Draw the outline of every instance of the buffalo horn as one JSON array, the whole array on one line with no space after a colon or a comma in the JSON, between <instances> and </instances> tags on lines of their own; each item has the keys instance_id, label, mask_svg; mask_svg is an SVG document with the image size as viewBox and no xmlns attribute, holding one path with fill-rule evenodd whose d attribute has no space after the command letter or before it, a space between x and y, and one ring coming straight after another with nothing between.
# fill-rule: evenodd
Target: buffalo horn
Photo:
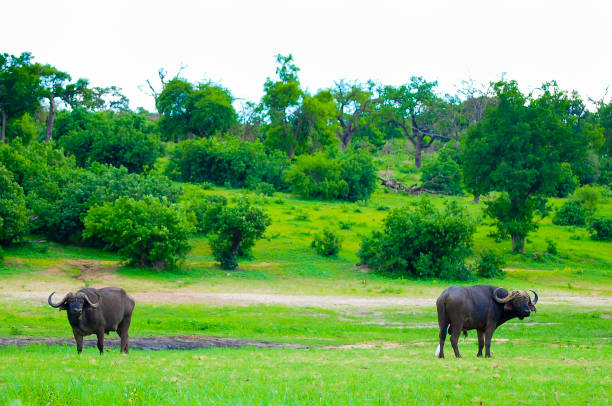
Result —
<instances>
[{"instance_id":1,"label":"buffalo horn","mask_svg":"<svg viewBox=\"0 0 612 406\"><path fill-rule=\"evenodd\" d=\"M99 303L92 303L89 298L86 294L80 294L79 296L83 297L91 307L95 308L99 306Z\"/></svg>"},{"instance_id":2,"label":"buffalo horn","mask_svg":"<svg viewBox=\"0 0 612 406\"><path fill-rule=\"evenodd\" d=\"M53 303L51 297L56 293L55 291L51 293L48 298L48 304L53 307L56 308L60 307L67 299L73 295L72 292L68 293L61 301L56 304Z\"/></svg>"},{"instance_id":3,"label":"buffalo horn","mask_svg":"<svg viewBox=\"0 0 612 406\"><path fill-rule=\"evenodd\" d=\"M538 301L538 297L537 293L533 290L530 289L531 292L533 292L535 297L533 302L534 306Z\"/></svg>"},{"instance_id":4,"label":"buffalo horn","mask_svg":"<svg viewBox=\"0 0 612 406\"><path fill-rule=\"evenodd\" d=\"M515 295L514 292L508 292L508 295L504 298L499 298L497 292L502 289L501 287L494 290L496 291L493 292L493 296L495 300L499 303L505 303L513 299Z\"/></svg>"}]
</instances>

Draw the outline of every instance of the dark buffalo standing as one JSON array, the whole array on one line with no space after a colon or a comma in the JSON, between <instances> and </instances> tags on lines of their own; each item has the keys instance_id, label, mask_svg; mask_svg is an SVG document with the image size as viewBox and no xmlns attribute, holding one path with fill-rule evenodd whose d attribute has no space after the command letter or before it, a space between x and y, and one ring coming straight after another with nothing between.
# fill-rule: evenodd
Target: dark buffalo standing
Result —
<instances>
[{"instance_id":1,"label":"dark buffalo standing","mask_svg":"<svg viewBox=\"0 0 612 406\"><path fill-rule=\"evenodd\" d=\"M517 317L521 320L537 310L534 305L538 302L538 296L536 292L532 291L535 295L533 303L527 292L516 290L509 292L503 288L485 285L478 285L470 287L454 286L445 289L436 302L440 332L439 336L440 342L436 353L440 358L444 358L443 348L447 333L447 329L451 336L450 340L456 357L461 357L458 348L458 341L461 331L467 336L467 330L477 329L478 339L478 351L477 356L481 358L483 346L486 346L486 357L491 357L490 350L491 338L495 329L507 321Z\"/></svg>"},{"instance_id":2,"label":"dark buffalo standing","mask_svg":"<svg viewBox=\"0 0 612 406\"><path fill-rule=\"evenodd\" d=\"M126 293L121 287L107 287L102 289L86 288L81 289L75 293L70 292L57 304L52 302L53 292L48 299L49 305L62 310L67 310L68 319L72 328L77 345L78 354L82 353L83 341L83 336L97 334L97 346L101 354L103 354L103 347L104 334L115 330L121 338L121 352L128 353L128 332L135 303L133 298Z\"/></svg>"}]
</instances>

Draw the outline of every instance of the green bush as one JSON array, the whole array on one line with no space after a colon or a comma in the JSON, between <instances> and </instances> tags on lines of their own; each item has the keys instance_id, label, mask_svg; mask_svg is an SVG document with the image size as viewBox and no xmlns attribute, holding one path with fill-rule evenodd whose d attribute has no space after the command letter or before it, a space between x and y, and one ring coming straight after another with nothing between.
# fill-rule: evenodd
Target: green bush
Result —
<instances>
[{"instance_id":1,"label":"green bush","mask_svg":"<svg viewBox=\"0 0 612 406\"><path fill-rule=\"evenodd\" d=\"M462 172L460 167L449 150L452 148L446 148L441 150L438 156L425 162L421 170L421 183L431 182L426 185L426 189L445 193L451 195L463 195L462 178Z\"/></svg>"},{"instance_id":2,"label":"green bush","mask_svg":"<svg viewBox=\"0 0 612 406\"><path fill-rule=\"evenodd\" d=\"M503 257L490 250L485 249L476 257L475 264L475 272L479 277L488 278L502 278L505 274L502 268L505 264Z\"/></svg>"},{"instance_id":3,"label":"green bush","mask_svg":"<svg viewBox=\"0 0 612 406\"><path fill-rule=\"evenodd\" d=\"M268 154L260 142L249 142L235 138L218 139L213 137L206 139L200 139L181 142L170 155L170 160L166 172L173 179L185 182L211 182L219 186L228 185L235 188L255 188L258 183L265 182L272 185L278 190L284 190L283 174L288 166L288 160L278 152Z\"/></svg>"},{"instance_id":4,"label":"green bush","mask_svg":"<svg viewBox=\"0 0 612 406\"><path fill-rule=\"evenodd\" d=\"M227 204L227 200L224 196L212 194L207 194L202 191L192 192L186 193L180 205L185 208L188 212L193 212L196 221L195 225L196 231L201 234L206 234L214 230L217 226L219 216L221 211Z\"/></svg>"},{"instance_id":5,"label":"green bush","mask_svg":"<svg viewBox=\"0 0 612 406\"><path fill-rule=\"evenodd\" d=\"M274 186L274 185L271 184L266 182L260 182L255 185L254 189L255 193L267 196L273 196L276 190Z\"/></svg>"},{"instance_id":6,"label":"green bush","mask_svg":"<svg viewBox=\"0 0 612 406\"><path fill-rule=\"evenodd\" d=\"M602 202L603 198L603 192L601 187L595 186L587 185L576 189L573 196L577 200L582 203L583 206L588 213L594 213L596 210L598 205Z\"/></svg>"},{"instance_id":7,"label":"green bush","mask_svg":"<svg viewBox=\"0 0 612 406\"><path fill-rule=\"evenodd\" d=\"M569 200L556 210L552 220L554 224L558 225L567 226L582 226L586 225L587 216L587 212L584 208L582 203L577 200Z\"/></svg>"},{"instance_id":8,"label":"green bush","mask_svg":"<svg viewBox=\"0 0 612 406\"><path fill-rule=\"evenodd\" d=\"M286 180L293 192L304 198L331 200L336 199L354 201L367 200L376 187L376 172L370 154L364 151L356 152L352 150L348 150L337 159L323 152L319 152L311 155L302 155L298 157L294 165L287 171Z\"/></svg>"},{"instance_id":9,"label":"green bush","mask_svg":"<svg viewBox=\"0 0 612 406\"><path fill-rule=\"evenodd\" d=\"M336 256L340 249L341 248L342 240L341 236L326 228L320 233L317 233L314 237L314 239L311 244L311 247L315 249L318 254L324 256Z\"/></svg>"},{"instance_id":10,"label":"green bush","mask_svg":"<svg viewBox=\"0 0 612 406\"><path fill-rule=\"evenodd\" d=\"M473 278L465 263L466 257L470 255L475 225L465 210L455 202L447 203L443 210L436 209L430 201L424 199L412 206L391 211L385 220L382 232L376 231L369 236L364 237L359 254L361 262L382 273L423 278L439 277L446 279L467 280Z\"/></svg>"},{"instance_id":11,"label":"green bush","mask_svg":"<svg viewBox=\"0 0 612 406\"><path fill-rule=\"evenodd\" d=\"M184 257L190 248L188 240L193 230L193 226L182 211L175 206L171 206L155 197L147 196L140 200L124 197L119 198L113 203L107 202L102 205L90 208L84 220L84 226L83 237L97 239L106 243L105 249L115 251L125 259L142 266L151 266L157 269L161 269L175 264Z\"/></svg>"},{"instance_id":12,"label":"green bush","mask_svg":"<svg viewBox=\"0 0 612 406\"><path fill-rule=\"evenodd\" d=\"M342 179L347 183L348 187L347 194L339 198L350 201L368 200L375 189L377 184L376 168L373 162L371 154L364 150L355 150L351 148L347 150L339 156L339 160L342 170Z\"/></svg>"},{"instance_id":13,"label":"green bush","mask_svg":"<svg viewBox=\"0 0 612 406\"><path fill-rule=\"evenodd\" d=\"M237 261L239 257L249 257L251 249L254 245L257 239L262 238L266 229L270 224L270 217L262 209L252 206L248 200L242 200L234 207L223 206L216 217L210 219L211 223L206 225L209 230L208 239L215 258L220 264L223 269L235 269L238 265Z\"/></svg>"},{"instance_id":14,"label":"green bush","mask_svg":"<svg viewBox=\"0 0 612 406\"><path fill-rule=\"evenodd\" d=\"M6 244L11 242L12 240L25 234L28 221L26 213L26 206L24 192L21 186L13 181L13 175L4 166L0 165L0 244Z\"/></svg>"},{"instance_id":15,"label":"green bush","mask_svg":"<svg viewBox=\"0 0 612 406\"><path fill-rule=\"evenodd\" d=\"M591 233L591 238L595 240L607 241L612 240L612 218L599 217L591 219L589 226L589 230Z\"/></svg>"},{"instance_id":16,"label":"green bush","mask_svg":"<svg viewBox=\"0 0 612 406\"><path fill-rule=\"evenodd\" d=\"M561 164L561 170L560 174L559 181L556 187L556 193L557 197L563 198L568 196L573 193L580 183L578 178L572 171L571 165L565 162Z\"/></svg>"},{"instance_id":17,"label":"green bush","mask_svg":"<svg viewBox=\"0 0 612 406\"><path fill-rule=\"evenodd\" d=\"M546 239L547 245L546 253L553 255L557 255L558 254L558 250L556 242L553 240L548 238Z\"/></svg>"}]
</instances>

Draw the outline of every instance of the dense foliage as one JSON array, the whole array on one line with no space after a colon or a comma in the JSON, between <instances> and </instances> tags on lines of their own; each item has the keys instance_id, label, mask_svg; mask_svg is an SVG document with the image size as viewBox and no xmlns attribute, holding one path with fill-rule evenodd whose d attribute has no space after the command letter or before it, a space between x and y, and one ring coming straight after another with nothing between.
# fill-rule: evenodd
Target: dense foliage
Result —
<instances>
[{"instance_id":1,"label":"dense foliage","mask_svg":"<svg viewBox=\"0 0 612 406\"><path fill-rule=\"evenodd\" d=\"M176 202L182 189L164 176L156 175L145 176L134 174L129 174L126 168L116 168L95 163L89 170L76 167L74 159L65 157L62 152L54 149L52 143L40 143L34 142L26 147L16 143L11 147L5 145L0 147L0 164L13 168L15 179L23 189L25 193L28 213L31 219L30 230L58 241L80 241L83 228L83 217L91 206L113 201L122 196L128 196L139 199L147 195L164 197L170 202Z\"/></svg>"},{"instance_id":2,"label":"dense foliage","mask_svg":"<svg viewBox=\"0 0 612 406\"><path fill-rule=\"evenodd\" d=\"M27 222L25 198L23 190L17 183L13 181L13 175L5 168L0 163L0 245L9 243L14 239L26 233Z\"/></svg>"},{"instance_id":3,"label":"dense foliage","mask_svg":"<svg viewBox=\"0 0 612 406\"><path fill-rule=\"evenodd\" d=\"M581 117L574 115L571 107L578 103L572 95L559 91L554 85L545 85L540 98L526 97L521 93L516 82L499 82L494 85L499 104L486 109L482 120L468 130L461 149L464 177L469 190L476 195L481 195L494 191L503 192L499 198L488 203L487 213L494 218L500 232L512 236L513 251L524 252L526 235L538 227L533 215L544 206L545 197L555 193L564 162L572 163L582 160L586 155L589 144L588 137L577 125Z\"/></svg>"},{"instance_id":4,"label":"dense foliage","mask_svg":"<svg viewBox=\"0 0 612 406\"><path fill-rule=\"evenodd\" d=\"M125 259L132 263L144 266L152 266L159 269L174 265L183 258L190 248L188 240L193 229L193 224L187 220L185 214L173 206L155 197L146 196L141 200L137 200L127 197L121 197L112 203L108 202L102 205L90 208L84 220L83 238L101 240L106 244L106 249L116 251Z\"/></svg>"},{"instance_id":5,"label":"dense foliage","mask_svg":"<svg viewBox=\"0 0 612 406\"><path fill-rule=\"evenodd\" d=\"M339 251L341 247L342 243L342 237L336 233L327 228L326 228L320 233L315 234L314 238L311 245L319 255L326 256L335 256Z\"/></svg>"},{"instance_id":6,"label":"dense foliage","mask_svg":"<svg viewBox=\"0 0 612 406\"><path fill-rule=\"evenodd\" d=\"M442 150L437 156L432 159L428 160L423 164L421 172L421 182L426 185L426 189L452 195L463 195L463 189L462 183L463 177L461 169L455 157L456 153L452 151L450 146Z\"/></svg>"},{"instance_id":7,"label":"dense foliage","mask_svg":"<svg viewBox=\"0 0 612 406\"><path fill-rule=\"evenodd\" d=\"M270 216L258 207L252 206L248 200L242 200L235 206L222 206L221 210L215 212L215 215L208 218L209 222L205 227L210 230L208 236L210 245L216 260L219 261L222 268L230 270L237 268L239 257L249 257L251 249L257 240L263 237L266 229L270 224Z\"/></svg>"},{"instance_id":8,"label":"dense foliage","mask_svg":"<svg viewBox=\"0 0 612 406\"><path fill-rule=\"evenodd\" d=\"M89 166L94 162L109 164L117 167L124 166L131 172L141 172L148 167L152 166L161 153L161 148L151 123L147 121L146 114L102 112L90 113L81 108L71 112L61 112L56 121L56 137L67 152L74 155L79 166Z\"/></svg>"},{"instance_id":9,"label":"dense foliage","mask_svg":"<svg viewBox=\"0 0 612 406\"><path fill-rule=\"evenodd\" d=\"M238 188L245 187L254 188L259 182L265 182L273 185L280 190L284 187L282 175L288 164L286 158L276 153L266 153L263 145L259 143L253 143L234 138L219 139L214 138L185 141L179 144L172 153L167 170L168 175L174 179L186 182L211 182L217 185L226 185Z\"/></svg>"},{"instance_id":10,"label":"dense foliage","mask_svg":"<svg viewBox=\"0 0 612 406\"><path fill-rule=\"evenodd\" d=\"M441 210L436 209L429 200L421 200L415 206L393 210L385 220L382 231L376 231L369 236L364 237L359 255L361 262L382 273L420 278L432 278L437 277L445 279L467 280L473 277L465 264L466 257L470 255L475 224L464 209L453 202L449 203Z\"/></svg>"},{"instance_id":11,"label":"dense foliage","mask_svg":"<svg viewBox=\"0 0 612 406\"><path fill-rule=\"evenodd\" d=\"M490 250L483 250L476 258L475 265L474 269L477 276L485 278L499 278L504 277L505 273L502 268L505 263L504 258Z\"/></svg>"},{"instance_id":12,"label":"dense foliage","mask_svg":"<svg viewBox=\"0 0 612 406\"><path fill-rule=\"evenodd\" d=\"M606 217L597 217L590 220L589 229L591 233L591 238L597 240L608 241L612 240L612 218Z\"/></svg>"},{"instance_id":13,"label":"dense foliage","mask_svg":"<svg viewBox=\"0 0 612 406\"><path fill-rule=\"evenodd\" d=\"M349 150L335 158L326 153L321 152L310 155L303 155L298 157L294 165L287 171L286 180L293 192L304 198L315 198L327 200L337 199L353 201L369 199L376 186L376 172L370 154L364 151L358 151Z\"/></svg>"},{"instance_id":14,"label":"dense foliage","mask_svg":"<svg viewBox=\"0 0 612 406\"><path fill-rule=\"evenodd\" d=\"M558 225L567 226L582 226L586 225L587 219L587 212L581 202L577 200L569 200L556 210L552 220L554 224Z\"/></svg>"}]
</instances>

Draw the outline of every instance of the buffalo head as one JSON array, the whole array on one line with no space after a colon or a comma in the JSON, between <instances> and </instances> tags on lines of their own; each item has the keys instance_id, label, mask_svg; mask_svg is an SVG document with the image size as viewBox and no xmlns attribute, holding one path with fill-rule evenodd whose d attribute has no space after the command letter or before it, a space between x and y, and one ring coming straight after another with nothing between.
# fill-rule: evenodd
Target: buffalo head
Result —
<instances>
[{"instance_id":1,"label":"buffalo head","mask_svg":"<svg viewBox=\"0 0 612 406\"><path fill-rule=\"evenodd\" d=\"M60 310L67 310L71 314L81 314L85 306L90 306L94 308L98 307L99 303L92 302L86 294L82 292L77 292L76 296L72 291L66 295L61 301L57 303L53 303L52 297L55 292L52 292L48 298L49 305Z\"/></svg>"},{"instance_id":2,"label":"buffalo head","mask_svg":"<svg viewBox=\"0 0 612 406\"><path fill-rule=\"evenodd\" d=\"M513 311L521 320L525 317L529 317L531 312L536 312L537 310L535 306L538 300L538 296L536 292L532 290L534 297L533 302L528 292L526 291L515 290L508 292L506 296L502 298L499 295L504 292L504 288L497 288L493 293L493 297L497 302L505 305L505 309Z\"/></svg>"}]
</instances>

